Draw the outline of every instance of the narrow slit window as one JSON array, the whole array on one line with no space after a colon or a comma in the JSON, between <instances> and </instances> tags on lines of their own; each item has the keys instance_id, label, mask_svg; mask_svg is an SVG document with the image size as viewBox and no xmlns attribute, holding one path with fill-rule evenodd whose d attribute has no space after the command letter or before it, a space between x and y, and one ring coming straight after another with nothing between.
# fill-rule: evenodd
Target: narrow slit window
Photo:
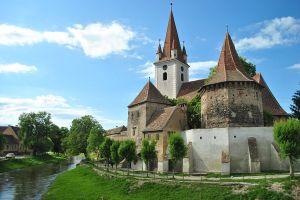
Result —
<instances>
[{"instance_id":1,"label":"narrow slit window","mask_svg":"<svg viewBox=\"0 0 300 200\"><path fill-rule=\"evenodd\" d=\"M181 75L181 81L184 81L184 76L182 72Z\"/></svg>"},{"instance_id":2,"label":"narrow slit window","mask_svg":"<svg viewBox=\"0 0 300 200\"><path fill-rule=\"evenodd\" d=\"M163 75L163 80L167 80L167 72L164 72Z\"/></svg>"}]
</instances>

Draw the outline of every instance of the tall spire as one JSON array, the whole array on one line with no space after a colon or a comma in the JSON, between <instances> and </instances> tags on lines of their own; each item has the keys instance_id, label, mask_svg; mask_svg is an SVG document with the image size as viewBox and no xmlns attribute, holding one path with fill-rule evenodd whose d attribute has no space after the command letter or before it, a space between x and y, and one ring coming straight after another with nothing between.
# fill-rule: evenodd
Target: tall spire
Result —
<instances>
[{"instance_id":1,"label":"tall spire","mask_svg":"<svg viewBox=\"0 0 300 200\"><path fill-rule=\"evenodd\" d=\"M248 77L247 73L244 70L242 65L239 60L239 58L229 32L226 32L226 34L221 53L219 59L215 74L214 74L209 82L209 84L218 83L216 82L235 81L253 81L252 79Z\"/></svg>"},{"instance_id":2,"label":"tall spire","mask_svg":"<svg viewBox=\"0 0 300 200\"><path fill-rule=\"evenodd\" d=\"M185 62L184 58L183 60L182 50L180 45L180 41L178 35L176 26L173 13L172 4L171 2L171 7L168 25L165 40L163 50L163 55L162 59L165 60L171 59L171 50L176 50L177 52L177 59L183 62Z\"/></svg>"}]
</instances>

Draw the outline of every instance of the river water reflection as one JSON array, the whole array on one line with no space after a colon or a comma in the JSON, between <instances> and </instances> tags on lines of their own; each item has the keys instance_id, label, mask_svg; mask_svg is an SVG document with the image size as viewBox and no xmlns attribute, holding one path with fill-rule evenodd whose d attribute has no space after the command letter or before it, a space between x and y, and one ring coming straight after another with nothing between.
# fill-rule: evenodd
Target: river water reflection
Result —
<instances>
[{"instance_id":1,"label":"river water reflection","mask_svg":"<svg viewBox=\"0 0 300 200\"><path fill-rule=\"evenodd\" d=\"M50 164L38 166L35 166L23 169L11 171L10 172L0 173L0 200L36 200L41 199L42 195L46 192L51 183L54 181L57 175L67 170L75 168L77 164L81 161L81 157L74 157L71 161L67 162L63 162L54 164Z\"/></svg>"}]
</instances>

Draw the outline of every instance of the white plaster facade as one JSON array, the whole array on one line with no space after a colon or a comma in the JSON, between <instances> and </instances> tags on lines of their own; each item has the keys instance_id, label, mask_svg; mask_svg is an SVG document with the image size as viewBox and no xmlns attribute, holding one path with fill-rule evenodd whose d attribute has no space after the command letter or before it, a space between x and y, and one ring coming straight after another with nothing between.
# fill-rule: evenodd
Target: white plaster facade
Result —
<instances>
[{"instance_id":1,"label":"white plaster facade","mask_svg":"<svg viewBox=\"0 0 300 200\"><path fill-rule=\"evenodd\" d=\"M186 64L174 58L169 60L156 62L154 63L155 67L155 84L156 88L160 91L162 95L166 95L170 98L176 98L179 91L183 82L189 82L189 65ZM167 73L167 80L163 80L164 74L165 73ZM182 81L181 76L183 76L183 80Z\"/></svg>"},{"instance_id":2,"label":"white plaster facade","mask_svg":"<svg viewBox=\"0 0 300 200\"><path fill-rule=\"evenodd\" d=\"M193 168L190 172L211 172L234 173L248 173L252 171L253 167L257 168L259 165L260 171L282 170L286 171L290 168L286 160L281 160L277 152L274 148L273 127L229 127L227 128L195 129L188 130L181 133L186 143L192 143L192 155L191 159ZM259 160L259 163L253 163L249 159L248 138L256 137ZM222 163L222 151L229 154L229 164L225 163ZM300 170L299 165L295 165L295 170ZM253 171L257 172L257 169ZM257 165L253 166L253 164Z\"/></svg>"}]
</instances>

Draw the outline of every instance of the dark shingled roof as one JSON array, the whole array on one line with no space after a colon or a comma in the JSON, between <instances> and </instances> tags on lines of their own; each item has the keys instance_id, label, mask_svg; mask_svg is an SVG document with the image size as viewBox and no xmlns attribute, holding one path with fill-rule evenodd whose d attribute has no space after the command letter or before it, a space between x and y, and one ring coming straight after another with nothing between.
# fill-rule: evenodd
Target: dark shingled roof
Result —
<instances>
[{"instance_id":1,"label":"dark shingled roof","mask_svg":"<svg viewBox=\"0 0 300 200\"><path fill-rule=\"evenodd\" d=\"M200 79L198 80L192 81L183 83L178 93L177 98L183 98L187 100L190 100L198 94L198 90L205 84L205 80L207 79Z\"/></svg>"},{"instance_id":2,"label":"dark shingled roof","mask_svg":"<svg viewBox=\"0 0 300 200\"><path fill-rule=\"evenodd\" d=\"M14 144L19 144L19 140L15 138L15 137L11 135L7 135L3 134L4 137L6 141L6 143L11 145Z\"/></svg>"},{"instance_id":3,"label":"dark shingled roof","mask_svg":"<svg viewBox=\"0 0 300 200\"><path fill-rule=\"evenodd\" d=\"M169 107L159 110L154 113L149 121L148 125L147 125L145 130L144 131L144 132L159 131L163 130L167 124L170 119L172 115L175 111L177 109L181 109L176 106L172 106L174 107Z\"/></svg>"},{"instance_id":4,"label":"dark shingled roof","mask_svg":"<svg viewBox=\"0 0 300 200\"><path fill-rule=\"evenodd\" d=\"M159 91L151 82L150 80L149 80L141 91L131 104L127 107L133 107L133 106L147 102L157 103L162 104L170 105L171 104L168 99L165 98Z\"/></svg>"},{"instance_id":5,"label":"dark shingled roof","mask_svg":"<svg viewBox=\"0 0 300 200\"><path fill-rule=\"evenodd\" d=\"M8 127L9 126L0 126L0 131L1 133L5 131Z\"/></svg>"},{"instance_id":6,"label":"dark shingled roof","mask_svg":"<svg viewBox=\"0 0 300 200\"><path fill-rule=\"evenodd\" d=\"M260 73L257 73L253 78L256 82L263 86L262 93L262 97L263 109L271 113L276 116L284 116L288 115L286 112L280 105L272 93L265 81Z\"/></svg>"},{"instance_id":7,"label":"dark shingled roof","mask_svg":"<svg viewBox=\"0 0 300 200\"><path fill-rule=\"evenodd\" d=\"M106 135L110 135L119 134L124 131L127 131L127 126L126 128L123 124L123 126L118 127L111 129L110 129L106 131Z\"/></svg>"},{"instance_id":8,"label":"dark shingled roof","mask_svg":"<svg viewBox=\"0 0 300 200\"><path fill-rule=\"evenodd\" d=\"M216 73L209 79L207 84L213 84L222 82L233 81L253 81L245 72L239 60L239 58L229 33L227 31L226 35L221 52L216 70Z\"/></svg>"}]
</instances>

